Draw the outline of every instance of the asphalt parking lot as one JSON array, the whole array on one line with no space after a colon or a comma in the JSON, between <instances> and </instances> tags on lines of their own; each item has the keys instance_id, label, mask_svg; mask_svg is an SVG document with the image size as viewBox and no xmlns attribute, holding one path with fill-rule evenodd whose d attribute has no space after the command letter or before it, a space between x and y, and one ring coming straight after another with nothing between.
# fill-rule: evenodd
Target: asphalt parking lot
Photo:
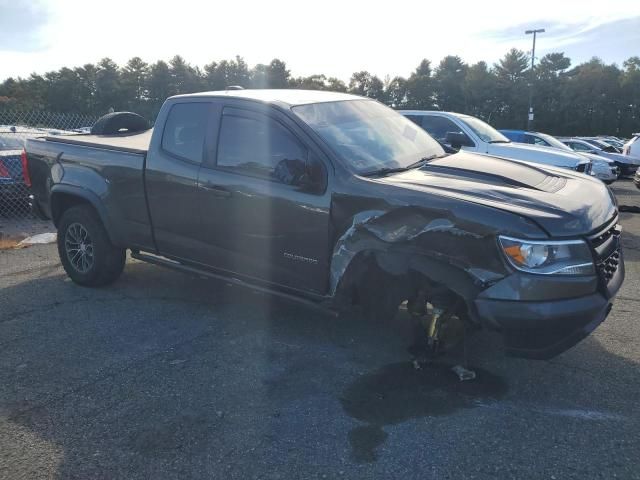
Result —
<instances>
[{"instance_id":1,"label":"asphalt parking lot","mask_svg":"<svg viewBox=\"0 0 640 480\"><path fill-rule=\"evenodd\" d=\"M284 479L295 478L467 478L490 479L640 478L640 296L640 214L621 213L627 277L609 318L595 333L573 349L548 362L511 359L502 355L499 336L482 333L470 342L470 358L478 380L462 383L443 367L414 371L406 349L411 338L400 313L394 325L373 328L358 316L334 317L216 281L193 277L130 260L122 278L111 287L93 290L72 285L60 266L54 244L0 252L0 479L64 478L91 479L192 478ZM614 187L620 204L640 206L640 192L628 181L620 181Z\"/></svg>"}]
</instances>

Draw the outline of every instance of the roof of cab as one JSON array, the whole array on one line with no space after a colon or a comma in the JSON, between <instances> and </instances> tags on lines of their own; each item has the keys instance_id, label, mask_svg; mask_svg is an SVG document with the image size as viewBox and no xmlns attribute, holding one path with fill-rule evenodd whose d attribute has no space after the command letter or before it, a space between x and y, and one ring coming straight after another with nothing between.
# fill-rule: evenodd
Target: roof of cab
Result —
<instances>
[{"instance_id":1,"label":"roof of cab","mask_svg":"<svg viewBox=\"0 0 640 480\"><path fill-rule=\"evenodd\" d=\"M360 96L337 92L314 90L284 89L235 89L231 90L214 91L180 95L169 97L172 99L198 97L196 98L209 97L231 97L259 101L266 103L274 103L284 107L307 104L339 101L352 100L361 100L366 98Z\"/></svg>"}]
</instances>

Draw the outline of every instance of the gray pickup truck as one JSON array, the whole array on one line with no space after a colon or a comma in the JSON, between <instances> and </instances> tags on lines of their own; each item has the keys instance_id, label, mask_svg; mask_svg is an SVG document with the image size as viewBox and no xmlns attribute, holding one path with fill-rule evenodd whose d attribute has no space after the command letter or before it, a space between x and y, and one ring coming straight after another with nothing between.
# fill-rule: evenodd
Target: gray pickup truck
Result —
<instances>
[{"instance_id":1,"label":"gray pickup truck","mask_svg":"<svg viewBox=\"0 0 640 480\"><path fill-rule=\"evenodd\" d=\"M429 317L427 333L432 346L446 322L461 321L502 332L508 354L531 358L549 358L569 348L594 330L606 317L624 277L617 207L611 191L601 182L576 172L466 152L448 153L424 131L398 113L373 100L345 94L297 90L231 90L170 97L164 104L152 130L116 128L106 135L51 136L27 141L26 154L36 208L57 225L59 257L68 275L79 285L98 286L115 281L124 269L127 248L134 258L188 272L215 277L334 311L357 304L368 316L392 318L402 303L416 317Z\"/></svg>"}]
</instances>

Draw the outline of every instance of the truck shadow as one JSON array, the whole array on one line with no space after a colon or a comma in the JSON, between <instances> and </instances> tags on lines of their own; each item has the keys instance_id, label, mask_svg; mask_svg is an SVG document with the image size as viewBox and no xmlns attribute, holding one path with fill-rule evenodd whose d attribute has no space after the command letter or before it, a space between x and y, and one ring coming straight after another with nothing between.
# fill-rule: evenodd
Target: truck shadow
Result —
<instances>
[{"instance_id":1,"label":"truck shadow","mask_svg":"<svg viewBox=\"0 0 640 480\"><path fill-rule=\"evenodd\" d=\"M640 261L640 236L634 233L627 230L623 230L621 237L625 261L635 262Z\"/></svg>"},{"instance_id":2,"label":"truck shadow","mask_svg":"<svg viewBox=\"0 0 640 480\"><path fill-rule=\"evenodd\" d=\"M214 281L187 276L139 263L128 264L123 278L111 287L92 291L75 286L59 273L4 288L2 297L7 300L0 315L0 359L6 367L1 374L0 412L9 422L64 452L51 475L67 478L164 477L180 472L181 477L202 478L216 475L248 479L288 448L302 477L314 475L313 465L324 464L329 479L348 466L377 461L383 443L415 442L387 430L410 420L449 416L472 409L484 416L484 406L505 400L542 406L549 392L580 384L564 393L563 402L575 405L605 405L616 388L602 392L607 373L582 372L586 358L625 378L635 379L637 364L605 349L597 339L590 338L560 359L570 367L551 362L532 362L504 358L498 337L483 334L473 339L471 362L479 377L473 382L459 382L445 363L419 370L414 369L406 352L412 329L402 322L374 327L358 315L335 318L300 306ZM53 468L47 458L35 460L41 451L35 450L32 458L8 455L16 460L4 464L9 478L17 477L24 465L16 463L20 458L38 468ZM4 438L16 452L26 447L20 437ZM459 438L460 445L449 448L463 450L467 441L482 442L483 432L473 439ZM341 460L345 445L350 452L351 464Z\"/></svg>"}]
</instances>

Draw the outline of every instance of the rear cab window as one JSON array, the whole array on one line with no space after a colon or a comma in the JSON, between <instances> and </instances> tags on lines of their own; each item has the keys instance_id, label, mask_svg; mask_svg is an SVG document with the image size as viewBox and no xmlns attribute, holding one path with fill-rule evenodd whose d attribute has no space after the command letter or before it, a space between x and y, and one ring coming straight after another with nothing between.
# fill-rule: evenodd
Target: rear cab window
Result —
<instances>
[{"instance_id":1,"label":"rear cab window","mask_svg":"<svg viewBox=\"0 0 640 480\"><path fill-rule=\"evenodd\" d=\"M180 103L173 105L169 112L166 120L162 138L162 149L173 156L188 161L195 163L201 163L203 159L205 133L207 128L210 105L209 103L193 103Z\"/></svg>"}]
</instances>

